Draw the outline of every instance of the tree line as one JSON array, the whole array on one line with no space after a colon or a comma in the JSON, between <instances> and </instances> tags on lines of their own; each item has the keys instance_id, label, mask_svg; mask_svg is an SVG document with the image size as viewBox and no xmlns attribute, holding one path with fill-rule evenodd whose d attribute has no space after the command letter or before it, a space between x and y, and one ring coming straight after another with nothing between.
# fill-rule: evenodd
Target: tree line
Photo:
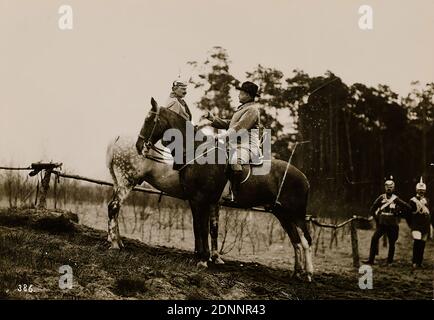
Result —
<instances>
[{"instance_id":1,"label":"tree line","mask_svg":"<svg viewBox=\"0 0 434 320\"><path fill-rule=\"evenodd\" d=\"M306 174L311 186L309 213L318 216L344 216L367 213L372 202L383 190L384 178L394 176L397 192L403 199L409 199L414 193L416 184L422 175L427 185L427 196L433 200L432 182L434 166L429 166L434 160L434 105L434 82L422 85L416 81L411 84L410 92L405 96L400 96L385 84L372 87L359 83L346 85L339 76L330 71L318 76L311 76L299 69L292 71L288 77L280 70L259 65L246 73L246 78L260 85L261 127L271 129L271 137L273 157L287 161L294 150L292 163ZM223 118L230 118L238 101L231 98L236 86L241 83L231 74L229 54L223 47L213 47L205 61L200 62L194 61L188 63L197 71L192 80L195 88L202 89L203 93L196 106L201 110L213 112ZM98 187L63 181L55 187L51 187L48 196L64 206L69 201L105 202L111 195L111 188ZM20 203L34 204L37 187L34 180L31 184L26 175L4 171L0 180L0 196L12 206L16 206ZM126 202L132 205L146 203L156 204L158 197L133 192ZM165 199L165 205L177 207L185 204L175 199ZM295 149L295 142L306 141Z\"/></svg>"},{"instance_id":2,"label":"tree line","mask_svg":"<svg viewBox=\"0 0 434 320\"><path fill-rule=\"evenodd\" d=\"M311 183L310 212L316 215L340 216L365 213L376 196L383 191L384 178L394 176L397 193L405 199L413 196L418 179L423 176L428 188L427 197L433 194L430 187L433 174L434 151L432 147L434 140L434 82L423 86L417 81L410 83L411 91L403 97L392 91L390 87L380 84L374 88L361 83L345 84L339 76L330 71L318 76L312 76L301 70L294 70L288 77L280 70L259 65L246 73L246 78L260 86L261 96L258 100L262 107L260 124L272 131L272 150L273 156L287 161L297 141L309 141L296 147L292 162L305 173ZM231 74L229 54L223 47L213 47L205 61L199 62L195 61L189 62L197 71L191 81L195 87L203 89L203 95L197 103L199 109L213 112L223 118L230 118L238 101L232 101L231 92L240 82Z\"/></svg>"}]
</instances>

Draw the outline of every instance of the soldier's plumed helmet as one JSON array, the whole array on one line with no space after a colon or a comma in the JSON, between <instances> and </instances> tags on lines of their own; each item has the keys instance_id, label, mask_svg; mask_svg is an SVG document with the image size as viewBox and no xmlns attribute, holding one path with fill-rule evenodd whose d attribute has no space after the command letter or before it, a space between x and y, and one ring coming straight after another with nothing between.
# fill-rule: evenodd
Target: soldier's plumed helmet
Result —
<instances>
[{"instance_id":1,"label":"soldier's plumed helmet","mask_svg":"<svg viewBox=\"0 0 434 320\"><path fill-rule=\"evenodd\" d=\"M187 87L187 85L188 85L186 81L178 80L174 80L176 81L173 81L172 85L172 89L174 89L180 87Z\"/></svg>"},{"instance_id":2,"label":"soldier's plumed helmet","mask_svg":"<svg viewBox=\"0 0 434 320\"><path fill-rule=\"evenodd\" d=\"M386 180L384 185L386 189L392 189L392 191L395 187L395 184L392 177L391 178Z\"/></svg>"},{"instance_id":3,"label":"soldier's plumed helmet","mask_svg":"<svg viewBox=\"0 0 434 320\"><path fill-rule=\"evenodd\" d=\"M416 191L426 191L426 186L424 182L423 181L422 177L421 176L420 181L421 182L417 183L416 187Z\"/></svg>"}]
</instances>

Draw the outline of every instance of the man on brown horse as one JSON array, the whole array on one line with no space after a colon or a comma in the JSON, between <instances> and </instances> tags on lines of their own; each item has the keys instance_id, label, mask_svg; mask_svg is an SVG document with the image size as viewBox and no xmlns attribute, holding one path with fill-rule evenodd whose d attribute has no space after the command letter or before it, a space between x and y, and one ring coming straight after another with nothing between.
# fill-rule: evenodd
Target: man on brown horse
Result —
<instances>
[{"instance_id":1,"label":"man on brown horse","mask_svg":"<svg viewBox=\"0 0 434 320\"><path fill-rule=\"evenodd\" d=\"M233 115L231 120L224 120L215 116L209 112L206 118L212 122L212 126L218 129L226 129L226 132L220 133L215 137L218 139L224 139L229 138L229 149L230 153L229 160L231 171L232 171L231 178L232 191L236 200L242 178L242 165L249 164L250 160L256 158L260 158L259 123L259 111L260 105L255 101L255 97L259 97L258 92L258 86L251 82L247 81L236 89L240 90L239 97L240 104ZM233 199L224 197L225 201L233 201ZM241 137L241 142L236 138Z\"/></svg>"},{"instance_id":2,"label":"man on brown horse","mask_svg":"<svg viewBox=\"0 0 434 320\"><path fill-rule=\"evenodd\" d=\"M271 213L275 215L288 235L294 248L294 275L299 276L305 270L308 281L312 281L313 269L311 244L312 240L306 221L306 213L309 189L309 183L305 175L298 169L284 161L277 159L270 159L270 169L264 174L253 174L240 189L237 198L237 204L244 208L259 206L268 207L273 206ZM193 228L195 243L195 252L199 260L198 266L207 266L208 259L212 256L209 246L209 233L214 234L214 241L211 241L212 253L217 249L218 219L219 201L227 180L225 172L227 166L225 162L210 162L200 163L196 160L185 164L183 169L179 171L179 181L190 204L193 218ZM159 107L155 100L151 99L152 108L146 117L140 133L143 137L136 142L137 150L140 155L144 147L147 152L152 149L156 142L162 139L163 145L167 147L174 142L162 138L168 131L180 133L179 139L183 142L191 140L190 131L196 136L198 129L193 127L191 123L173 111L163 107ZM192 148L195 154L199 149L201 153L202 141L194 139ZM220 148L215 148L217 160L224 158L226 151ZM302 264L301 249L304 254L304 270ZM181 147L185 150L188 146L182 142ZM115 240L119 237L119 233L114 232ZM170 151L176 155L176 147ZM279 205L273 205L278 197ZM210 136L211 140L215 143L214 136ZM212 215L216 219L211 219Z\"/></svg>"}]
</instances>

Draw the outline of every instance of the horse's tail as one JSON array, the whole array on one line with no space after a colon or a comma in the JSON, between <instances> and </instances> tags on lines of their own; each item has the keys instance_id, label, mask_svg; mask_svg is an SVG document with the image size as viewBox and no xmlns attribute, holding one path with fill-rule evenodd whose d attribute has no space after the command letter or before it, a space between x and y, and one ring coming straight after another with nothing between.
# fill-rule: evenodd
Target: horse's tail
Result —
<instances>
[{"instance_id":1,"label":"horse's tail","mask_svg":"<svg viewBox=\"0 0 434 320\"><path fill-rule=\"evenodd\" d=\"M117 136L115 139L111 140L107 147L106 156L106 164L112 177L114 185L116 186L117 184L117 180L116 175L114 171L113 165L114 149L116 142L119 140L120 136Z\"/></svg>"},{"instance_id":2,"label":"horse's tail","mask_svg":"<svg viewBox=\"0 0 434 320\"><path fill-rule=\"evenodd\" d=\"M307 214L308 203L309 199L310 188L310 184L307 178L305 176L306 180L305 196L304 213L305 218Z\"/></svg>"}]
</instances>

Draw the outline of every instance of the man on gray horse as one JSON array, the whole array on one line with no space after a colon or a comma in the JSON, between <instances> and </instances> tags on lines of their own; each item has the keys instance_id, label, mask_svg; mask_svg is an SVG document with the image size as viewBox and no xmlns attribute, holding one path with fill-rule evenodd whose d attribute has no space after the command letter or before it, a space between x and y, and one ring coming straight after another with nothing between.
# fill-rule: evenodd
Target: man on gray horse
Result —
<instances>
[{"instance_id":1,"label":"man on gray horse","mask_svg":"<svg viewBox=\"0 0 434 320\"><path fill-rule=\"evenodd\" d=\"M192 121L192 115L189 108L187 104L183 98L187 95L187 82L179 80L175 80L172 84L172 90L166 103L165 107L173 111L189 121ZM139 134L136 144L136 148L139 154L141 154L144 142L144 138L142 134ZM176 164L174 164L174 168L178 168Z\"/></svg>"},{"instance_id":2,"label":"man on gray horse","mask_svg":"<svg viewBox=\"0 0 434 320\"><path fill-rule=\"evenodd\" d=\"M229 149L230 153L229 162L232 173L231 178L232 191L236 200L237 194L239 190L242 178L242 165L249 164L250 159L259 159L261 154L259 136L259 111L260 105L255 101L255 97L259 97L258 92L258 86L251 82L247 81L236 89L240 90L239 97L240 104L233 115L231 120L224 120L215 116L209 112L206 118L212 122L212 126L218 129L226 129L226 132L217 134L216 139L224 139L229 138ZM233 201L231 198L224 197L224 200ZM240 142L237 138L241 138Z\"/></svg>"},{"instance_id":3,"label":"man on gray horse","mask_svg":"<svg viewBox=\"0 0 434 320\"><path fill-rule=\"evenodd\" d=\"M183 99L187 93L187 82L178 80L175 80L172 85L172 91L170 94L166 104L166 108L171 110L177 113L186 119L190 121L192 120L192 116L188 106L184 99Z\"/></svg>"}]
</instances>

